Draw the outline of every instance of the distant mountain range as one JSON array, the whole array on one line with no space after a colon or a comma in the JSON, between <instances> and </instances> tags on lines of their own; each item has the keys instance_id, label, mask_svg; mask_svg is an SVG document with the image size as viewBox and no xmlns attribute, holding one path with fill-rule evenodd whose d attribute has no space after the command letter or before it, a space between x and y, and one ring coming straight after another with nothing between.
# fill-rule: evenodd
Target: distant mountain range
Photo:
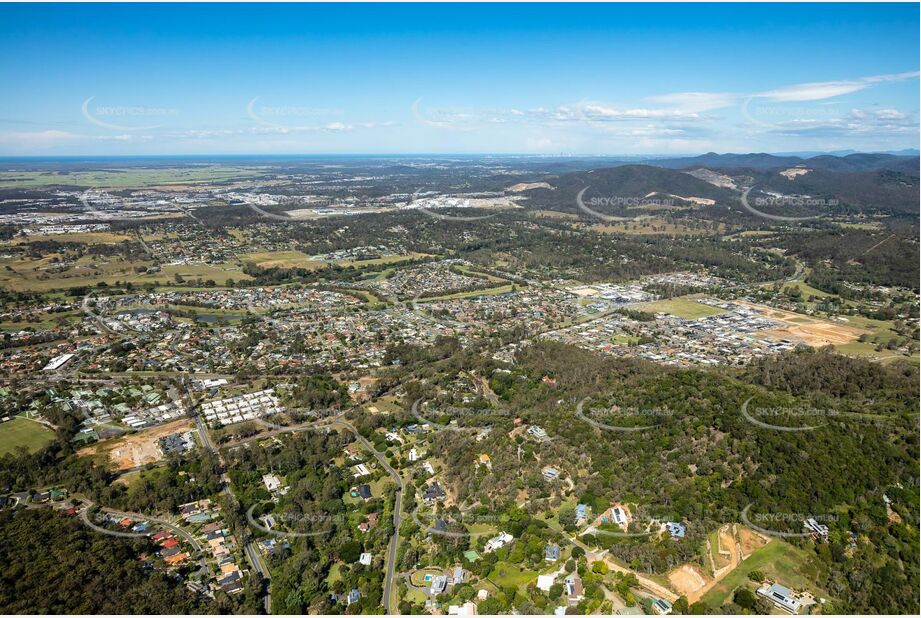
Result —
<instances>
[{"instance_id":1,"label":"distant mountain range","mask_svg":"<svg viewBox=\"0 0 921 618\"><path fill-rule=\"evenodd\" d=\"M839 212L882 212L917 215L919 211L919 157L876 153L857 153L839 156L825 154L807 158L760 153L740 154L707 153L696 157L654 160L638 164L632 163L542 177L552 188L534 188L525 192L527 207L552 209L573 212L578 210L574 197L587 187L585 198L616 197L631 199L671 196L677 208L697 208L708 199L720 206L739 207L741 194L749 189L765 194L819 198L835 204L834 209ZM602 209L605 213L623 215L629 208L613 205Z\"/></svg>"},{"instance_id":2,"label":"distant mountain range","mask_svg":"<svg viewBox=\"0 0 921 618\"><path fill-rule=\"evenodd\" d=\"M789 156L761 153L735 154L719 154L711 152L694 157L648 160L643 163L653 166L677 169L684 169L700 167L727 169L769 170L793 167L801 165L815 169L843 172L851 172L888 170L919 174L919 155L899 155L884 153L854 153L841 156L826 154L806 158L798 156Z\"/></svg>"}]
</instances>

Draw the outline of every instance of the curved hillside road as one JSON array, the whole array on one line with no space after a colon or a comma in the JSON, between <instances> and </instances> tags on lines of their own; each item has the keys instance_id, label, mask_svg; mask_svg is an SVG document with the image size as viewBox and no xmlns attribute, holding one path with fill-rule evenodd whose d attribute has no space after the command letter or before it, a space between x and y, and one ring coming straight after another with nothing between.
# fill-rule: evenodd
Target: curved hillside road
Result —
<instances>
[{"instance_id":1,"label":"curved hillside road","mask_svg":"<svg viewBox=\"0 0 921 618\"><path fill-rule=\"evenodd\" d=\"M97 532L111 536L123 538L131 538L133 539L147 537L146 533L124 532L110 530L100 526L92 522L89 517L89 509L85 509L80 512L80 517L83 523L88 527Z\"/></svg>"},{"instance_id":2,"label":"curved hillside road","mask_svg":"<svg viewBox=\"0 0 921 618\"><path fill-rule=\"evenodd\" d=\"M244 545L244 551L248 559L258 573L262 577L269 583L271 578L268 568L265 565L260 554L251 542ZM271 613L271 595L267 586L264 602L265 611L267 615Z\"/></svg>"},{"instance_id":3,"label":"curved hillside road","mask_svg":"<svg viewBox=\"0 0 921 618\"><path fill-rule=\"evenodd\" d=\"M123 512L100 506L100 510L106 513L117 517L154 522L168 529L172 532L182 537L193 546L197 552L202 552L203 548L195 537L169 520L133 512Z\"/></svg>"},{"instance_id":4,"label":"curved hillside road","mask_svg":"<svg viewBox=\"0 0 921 618\"><path fill-rule=\"evenodd\" d=\"M113 516L141 521L148 521L156 523L187 541L199 555L199 573L207 573L207 567L202 546L193 535L168 520L133 512L123 512L100 506L99 510ZM84 524L93 530L107 535L125 538L136 538L148 536L144 533L129 533L110 530L97 525L89 519L89 510L95 505L91 502L87 502L88 506L80 512L80 517Z\"/></svg>"},{"instance_id":5,"label":"curved hillside road","mask_svg":"<svg viewBox=\"0 0 921 618\"><path fill-rule=\"evenodd\" d=\"M804 264L800 261L796 259L796 270L794 274L783 281L789 283L801 281L803 277L805 268Z\"/></svg>"}]
</instances>

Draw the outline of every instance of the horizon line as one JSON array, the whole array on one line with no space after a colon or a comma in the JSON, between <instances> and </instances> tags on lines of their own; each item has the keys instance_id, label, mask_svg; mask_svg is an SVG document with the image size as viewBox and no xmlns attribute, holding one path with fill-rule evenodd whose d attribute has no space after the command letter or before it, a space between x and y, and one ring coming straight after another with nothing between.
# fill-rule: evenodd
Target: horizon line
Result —
<instances>
[{"instance_id":1,"label":"horizon line","mask_svg":"<svg viewBox=\"0 0 921 618\"><path fill-rule=\"evenodd\" d=\"M777 152L757 151L740 152L726 151L722 152L714 151L687 153L654 153L632 154L620 153L606 154L568 153L511 153L489 152L461 153L435 153L427 152L393 153L384 152L374 153L163 153L141 154L74 154L68 155L50 154L28 155L12 155L0 154L0 160L59 159L136 159L151 158L254 157L258 158L275 157L352 157L371 158L375 157L388 158L411 157L505 157L528 158L615 158L620 157L636 159L641 158L682 158L703 156L708 154L731 155L801 156L807 154L814 156L840 156L833 153L864 154L890 154L894 156L921 156L921 148L909 148L887 150L863 150L853 149L782 151Z\"/></svg>"}]
</instances>

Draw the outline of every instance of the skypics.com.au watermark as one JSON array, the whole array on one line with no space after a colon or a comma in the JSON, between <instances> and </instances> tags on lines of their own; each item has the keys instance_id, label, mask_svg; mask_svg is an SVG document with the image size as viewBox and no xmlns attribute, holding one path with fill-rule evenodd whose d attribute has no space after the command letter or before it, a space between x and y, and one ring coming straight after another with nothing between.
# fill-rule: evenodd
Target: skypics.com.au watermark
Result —
<instances>
[{"instance_id":1,"label":"skypics.com.au watermark","mask_svg":"<svg viewBox=\"0 0 921 618\"><path fill-rule=\"evenodd\" d=\"M462 418L489 417L510 417L514 415L509 409L493 408L480 409L476 408L467 408L452 406L447 406L436 411L426 411L426 413L436 415L440 417L447 416L454 420ZM453 425L440 423L425 416L420 411L420 405L423 399L418 399L411 405L410 414L423 424L426 424L441 430L464 431L481 430L483 427L461 427Z\"/></svg>"},{"instance_id":2,"label":"skypics.com.au watermark","mask_svg":"<svg viewBox=\"0 0 921 618\"><path fill-rule=\"evenodd\" d=\"M804 105L800 103L796 104L792 101L787 103L772 102L768 96L754 94L743 99L740 108L743 118L751 125L774 131L796 130L821 125L840 123L846 115L845 110L835 105Z\"/></svg>"},{"instance_id":3,"label":"skypics.com.au watermark","mask_svg":"<svg viewBox=\"0 0 921 618\"><path fill-rule=\"evenodd\" d=\"M93 124L110 130L123 132L146 131L157 129L163 126L163 120L179 116L179 111L175 108L134 105L90 105L96 97L92 96L82 101L81 112L85 119Z\"/></svg>"},{"instance_id":4,"label":"skypics.com.au watermark","mask_svg":"<svg viewBox=\"0 0 921 618\"><path fill-rule=\"evenodd\" d=\"M762 209L766 208L775 210L813 208L834 208L839 206L839 200L795 195L773 195L759 196L752 199L749 194L756 188L752 186L745 190L741 195L740 200L744 208L750 213L762 218L779 222L798 222L814 220L824 217L827 213L805 216L791 216L775 214L771 212L766 212Z\"/></svg>"},{"instance_id":5,"label":"skypics.com.au watermark","mask_svg":"<svg viewBox=\"0 0 921 618\"><path fill-rule=\"evenodd\" d=\"M674 411L664 407L653 407L645 408L610 406L611 407L599 406L588 408L585 405L589 398L585 398L577 404L575 413L577 417L601 430L619 432L635 432L653 429L674 417ZM632 420L641 420L642 424L629 424L625 421Z\"/></svg>"},{"instance_id":6,"label":"skypics.com.au watermark","mask_svg":"<svg viewBox=\"0 0 921 618\"><path fill-rule=\"evenodd\" d=\"M659 198L636 197L614 196L607 196L589 198L588 202L591 207L623 208L634 208L648 206L655 206L670 207L675 205L675 200L670 198L663 199Z\"/></svg>"},{"instance_id":7,"label":"skypics.com.au watermark","mask_svg":"<svg viewBox=\"0 0 921 618\"><path fill-rule=\"evenodd\" d=\"M353 127L346 123L338 121L325 122L318 119L331 116L341 116L343 110L322 109L301 105L257 105L258 96L251 99L246 106L246 113L257 125L281 134L309 131L342 132L350 131Z\"/></svg>"},{"instance_id":8,"label":"skypics.com.au watermark","mask_svg":"<svg viewBox=\"0 0 921 618\"><path fill-rule=\"evenodd\" d=\"M839 417L839 412L833 409L818 409L805 406L779 407L754 407L750 409L749 405L753 398L749 398L741 406L740 413L748 422L759 427L777 431L792 432L809 431L817 429L826 424L826 419ZM809 424L803 425L794 425L782 424L784 420L788 421L795 419L807 419Z\"/></svg>"},{"instance_id":9,"label":"skypics.com.au watermark","mask_svg":"<svg viewBox=\"0 0 921 618\"><path fill-rule=\"evenodd\" d=\"M804 538L817 536L824 537L828 535L828 523L838 523L839 517L834 514L810 514L786 512L756 513L750 513L754 504L749 504L741 512L739 518L746 525L760 533L770 536L782 538ZM782 527L793 528L802 531L798 532L777 529Z\"/></svg>"},{"instance_id":10,"label":"skypics.com.au watermark","mask_svg":"<svg viewBox=\"0 0 921 618\"><path fill-rule=\"evenodd\" d=\"M606 196L596 196L586 199L585 194L590 187L586 186L576 195L576 206L584 213L607 222L619 222L628 221L648 216L648 214L633 216L627 216L609 215L597 210L599 208L613 208L630 209L647 208L651 209L662 208L671 208L676 206L676 200L668 197L664 198L654 197L650 195L641 197L635 196L622 196L618 195Z\"/></svg>"},{"instance_id":11,"label":"skypics.com.au watermark","mask_svg":"<svg viewBox=\"0 0 921 618\"><path fill-rule=\"evenodd\" d=\"M344 515L340 514L316 513L274 513L262 515L258 518L254 517L254 512L256 508L265 503L255 503L248 509L246 514L247 522L254 528L263 532L280 538L291 537L308 537L321 536L332 532L336 525L345 525L348 521ZM291 530L290 527L295 527L299 530Z\"/></svg>"}]
</instances>

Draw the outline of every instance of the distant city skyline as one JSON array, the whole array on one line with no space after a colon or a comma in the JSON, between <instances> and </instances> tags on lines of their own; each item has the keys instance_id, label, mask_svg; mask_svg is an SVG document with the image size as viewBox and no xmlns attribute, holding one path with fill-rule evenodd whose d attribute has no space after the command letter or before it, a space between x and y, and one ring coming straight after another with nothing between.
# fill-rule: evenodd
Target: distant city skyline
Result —
<instances>
[{"instance_id":1,"label":"distant city skyline","mask_svg":"<svg viewBox=\"0 0 921 618\"><path fill-rule=\"evenodd\" d=\"M919 147L919 8L917 4L714 5L415 5L23 5L0 5L0 78L6 86L0 104L0 156L295 154L416 154L673 155L721 152L891 151Z\"/></svg>"}]
</instances>

